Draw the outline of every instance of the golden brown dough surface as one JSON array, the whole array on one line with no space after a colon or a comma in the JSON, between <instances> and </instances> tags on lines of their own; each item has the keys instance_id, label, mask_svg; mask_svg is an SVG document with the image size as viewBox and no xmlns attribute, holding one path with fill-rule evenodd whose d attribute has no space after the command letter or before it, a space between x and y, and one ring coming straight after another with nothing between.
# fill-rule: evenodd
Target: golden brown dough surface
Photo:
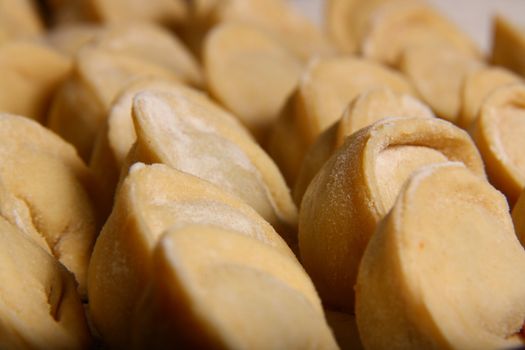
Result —
<instances>
[{"instance_id":1,"label":"golden brown dough surface","mask_svg":"<svg viewBox=\"0 0 525 350\"><path fill-rule=\"evenodd\" d=\"M270 136L267 147L269 153L279 166L289 185L294 186L304 156L308 149L315 141L318 136L340 118L347 105L359 94L370 89L385 87L398 93L415 94L412 85L399 73L383 66L360 58L339 56L338 57L318 58L311 61L303 74L295 91L289 98L278 119Z\"/></svg>"},{"instance_id":2,"label":"golden brown dough surface","mask_svg":"<svg viewBox=\"0 0 525 350\"><path fill-rule=\"evenodd\" d=\"M284 103L295 87L303 68L301 62L278 40L257 27L246 23L232 23L226 22L215 27L208 35L204 44L203 61L208 83L208 88L214 97L235 114L260 142L264 143L268 133Z\"/></svg>"},{"instance_id":3,"label":"golden brown dough surface","mask_svg":"<svg viewBox=\"0 0 525 350\"><path fill-rule=\"evenodd\" d=\"M131 83L122 90L111 105L107 118L98 133L89 164L97 184L97 203L104 219L110 214L121 170L125 162L126 157L136 140L136 134L132 116L132 105L134 96L143 91L159 91L168 92L183 89L180 82L172 79L152 78L141 78Z\"/></svg>"},{"instance_id":4,"label":"golden brown dough surface","mask_svg":"<svg viewBox=\"0 0 525 350\"><path fill-rule=\"evenodd\" d=\"M389 117L434 117L432 111L424 104L409 95L397 93L387 88L380 88L366 91L360 94L350 103L340 119L329 128L319 135L317 139L305 155L297 181L293 189L293 194L295 202L299 207L306 188L322 166L335 151L338 148L344 143L345 138L351 135L361 129L370 125L379 120Z\"/></svg>"},{"instance_id":5,"label":"golden brown dough surface","mask_svg":"<svg viewBox=\"0 0 525 350\"><path fill-rule=\"evenodd\" d=\"M194 224L210 225L244 234L267 244L288 257L295 260L293 253L272 227L244 202L206 181L196 177L159 164L148 166L136 163L132 168L120 187L113 210L97 241L91 260L89 272L88 294L94 323L106 341L113 346L129 346L129 337L131 317L141 292L146 286L150 273L152 252L163 232L169 228L182 228Z\"/></svg>"},{"instance_id":6,"label":"golden brown dough surface","mask_svg":"<svg viewBox=\"0 0 525 350\"><path fill-rule=\"evenodd\" d=\"M18 211L26 214L11 218L11 222L27 233L37 231L45 240L51 253L74 274L79 284L79 291L84 297L86 290L86 277L89 260L96 235L97 224L95 210L91 202L90 193L92 188L91 175L72 147L57 136L34 121L18 116L0 113L0 164L0 179L5 188L11 195L11 199L18 202ZM10 200L8 197L2 197L0 201ZM10 203L4 203L7 207Z\"/></svg>"},{"instance_id":7,"label":"golden brown dough surface","mask_svg":"<svg viewBox=\"0 0 525 350\"><path fill-rule=\"evenodd\" d=\"M518 335L525 318L525 280L522 271L525 261L525 252L515 237L505 197L483 179L473 174L461 164L446 163L425 168L412 176L402 190L392 210L372 237L361 261L356 288L356 303L357 323L363 343L367 349L500 349L517 347L524 344Z\"/></svg>"},{"instance_id":8,"label":"golden brown dough surface","mask_svg":"<svg viewBox=\"0 0 525 350\"><path fill-rule=\"evenodd\" d=\"M323 311L311 281L298 263L274 249L250 237L222 229L205 226L190 226L183 229L171 229L163 236L154 252L150 287L146 289L136 313L133 335L136 349L152 346L164 348L168 344L176 344L186 348L200 347L204 348L297 349L311 348L320 349L338 349L324 318Z\"/></svg>"},{"instance_id":9,"label":"golden brown dough surface","mask_svg":"<svg viewBox=\"0 0 525 350\"><path fill-rule=\"evenodd\" d=\"M460 112L461 102L461 88L465 78L469 73L483 67L483 63L461 52L454 51L445 46L441 47L427 46L418 46L408 49L403 53L400 64L400 69L410 79L425 102L429 104L437 116L457 124L458 116Z\"/></svg>"},{"instance_id":10,"label":"golden brown dough surface","mask_svg":"<svg viewBox=\"0 0 525 350\"><path fill-rule=\"evenodd\" d=\"M462 84L461 97L461 110L456 124L465 129L468 129L478 116L480 108L484 101L492 92L498 88L508 84L519 82L520 80L519 76L503 68L497 67L485 67L469 72L466 76Z\"/></svg>"},{"instance_id":11,"label":"golden brown dough surface","mask_svg":"<svg viewBox=\"0 0 525 350\"><path fill-rule=\"evenodd\" d=\"M71 274L52 256L31 240L23 235L16 227L0 217L0 281L0 349L88 349L91 342L91 336L88 330L81 301L77 293L75 280Z\"/></svg>"},{"instance_id":12,"label":"golden brown dough surface","mask_svg":"<svg viewBox=\"0 0 525 350\"><path fill-rule=\"evenodd\" d=\"M451 22L425 3L420 1L400 1L386 1L376 8L370 16L366 29L361 42L361 51L364 57L395 66L406 49L425 46L440 46L447 47L451 50L460 52L475 59L479 59L481 55L478 49L470 38L463 33Z\"/></svg>"},{"instance_id":13,"label":"golden brown dough surface","mask_svg":"<svg viewBox=\"0 0 525 350\"><path fill-rule=\"evenodd\" d=\"M353 290L361 257L380 220L388 213L402 184L411 173L423 166L450 161L458 161L464 163L470 170L481 178L485 178L483 163L479 154L468 134L450 123L436 118L390 118L384 119L350 136L343 145L325 164L311 183L304 196L301 207L299 221L299 244L301 261L312 278L325 304L352 312L354 304Z\"/></svg>"},{"instance_id":14,"label":"golden brown dough surface","mask_svg":"<svg viewBox=\"0 0 525 350\"><path fill-rule=\"evenodd\" d=\"M38 121L44 124L54 94L62 82L67 78L71 71L71 62L69 58L42 44L16 40L0 43L0 111L25 116Z\"/></svg>"},{"instance_id":15,"label":"golden brown dough surface","mask_svg":"<svg viewBox=\"0 0 525 350\"><path fill-rule=\"evenodd\" d=\"M0 44L4 39L27 38L32 38L42 33L43 29L43 25L41 20L39 17L33 2L29 0L2 0L0 3Z\"/></svg>"},{"instance_id":16,"label":"golden brown dough surface","mask_svg":"<svg viewBox=\"0 0 525 350\"><path fill-rule=\"evenodd\" d=\"M492 184L506 195L511 205L515 203L525 185L525 155L523 151L525 147L525 140L523 136L525 131L525 83L519 82L513 84L505 85L492 92L483 102L478 117L471 127L470 132L484 160L489 178Z\"/></svg>"},{"instance_id":17,"label":"golden brown dough surface","mask_svg":"<svg viewBox=\"0 0 525 350\"><path fill-rule=\"evenodd\" d=\"M199 177L216 185L237 196L250 205L280 233L292 247L297 243L296 234L297 212L288 189L278 169L269 156L257 145L249 134L235 118L221 109L200 93L181 88L168 92L144 92L134 98L133 115L138 140L127 158L128 165L138 161L148 163L161 163Z\"/></svg>"},{"instance_id":18,"label":"golden brown dough surface","mask_svg":"<svg viewBox=\"0 0 525 350\"><path fill-rule=\"evenodd\" d=\"M80 155L86 162L90 158L95 138L106 117L107 112L113 100L124 87L137 79L147 77L165 77L177 79L176 75L164 67L118 52L113 52L88 45L82 48L76 56L72 74L62 86L54 97L47 121L47 126L76 147Z\"/></svg>"},{"instance_id":19,"label":"golden brown dough surface","mask_svg":"<svg viewBox=\"0 0 525 350\"><path fill-rule=\"evenodd\" d=\"M525 30L519 28L502 17L496 16L493 22L493 41L492 54L492 63L503 66L514 71L522 76L525 76Z\"/></svg>"}]
</instances>

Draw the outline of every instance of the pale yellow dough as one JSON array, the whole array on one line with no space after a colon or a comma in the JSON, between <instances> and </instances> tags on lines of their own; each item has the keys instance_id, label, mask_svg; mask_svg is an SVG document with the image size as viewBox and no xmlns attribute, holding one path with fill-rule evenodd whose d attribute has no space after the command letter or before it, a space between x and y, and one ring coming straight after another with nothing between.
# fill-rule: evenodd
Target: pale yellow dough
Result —
<instances>
[{"instance_id":1,"label":"pale yellow dough","mask_svg":"<svg viewBox=\"0 0 525 350\"><path fill-rule=\"evenodd\" d=\"M381 6L377 6L369 16L366 28L362 37L360 49L364 57L395 66L399 63L401 56L406 49L421 46L442 46L447 47L451 50L461 52L473 58L480 58L481 54L471 39L463 33L453 24L424 2L400 0L402 1L385 1Z\"/></svg>"},{"instance_id":2,"label":"pale yellow dough","mask_svg":"<svg viewBox=\"0 0 525 350\"><path fill-rule=\"evenodd\" d=\"M73 277L53 256L49 254L29 238L24 237L23 233L0 216L0 244L2 248L0 254L0 291L0 349L89 349L91 338L86 322L82 305L76 290L76 284Z\"/></svg>"},{"instance_id":3,"label":"pale yellow dough","mask_svg":"<svg viewBox=\"0 0 525 350\"><path fill-rule=\"evenodd\" d=\"M414 174L404 186L392 210L379 226L369 243L361 262L356 288L356 302L357 324L365 349L509 349L523 346L523 341L517 334L522 327L525 317L525 280L522 268L525 264L525 252L516 238L505 198L483 179L475 175L460 163L429 166Z\"/></svg>"},{"instance_id":4,"label":"pale yellow dough","mask_svg":"<svg viewBox=\"0 0 525 350\"><path fill-rule=\"evenodd\" d=\"M169 92L143 92L135 97L133 107L133 118L137 137L137 141L128 157L128 165L138 161L146 163L162 163L179 170L195 175L220 187L243 200L251 206L277 230L292 247L297 244L296 232L297 218L297 211L285 182L278 169L269 156L258 146L234 117L223 111L203 95L187 89L179 88Z\"/></svg>"},{"instance_id":5,"label":"pale yellow dough","mask_svg":"<svg viewBox=\"0 0 525 350\"><path fill-rule=\"evenodd\" d=\"M94 46L112 53L121 54L165 68L174 74L180 81L196 87L200 87L204 85L204 78L199 65L197 61L180 40L172 33L166 29L152 23L133 23L108 26L106 30L99 33L93 42Z\"/></svg>"},{"instance_id":6,"label":"pale yellow dough","mask_svg":"<svg viewBox=\"0 0 525 350\"><path fill-rule=\"evenodd\" d=\"M525 140L523 136L525 132L525 83L520 82L502 86L491 93L484 101L480 109L479 116L472 125L470 131L483 158L489 178L492 184L506 195L511 205L515 203L525 185L525 147Z\"/></svg>"},{"instance_id":7,"label":"pale yellow dough","mask_svg":"<svg viewBox=\"0 0 525 350\"><path fill-rule=\"evenodd\" d=\"M310 184L303 198L299 220L299 244L301 260L326 305L350 311L354 308L353 288L362 254L379 221L387 214L404 182L414 171L426 165L451 161L463 162L470 170L481 178L485 178L483 163L477 150L466 132L448 122L435 118L386 118L351 135L324 165Z\"/></svg>"},{"instance_id":8,"label":"pale yellow dough","mask_svg":"<svg viewBox=\"0 0 525 350\"><path fill-rule=\"evenodd\" d=\"M125 347L129 345L133 311L141 294L149 281L152 252L163 232L169 228L182 228L194 224L210 225L246 235L260 241L291 259L295 260L293 253L272 227L244 202L206 181L160 164L148 166L137 163L132 168L120 187L112 213L105 225L96 243L89 269L88 293L93 321L105 340L113 347Z\"/></svg>"},{"instance_id":9,"label":"pale yellow dough","mask_svg":"<svg viewBox=\"0 0 525 350\"><path fill-rule=\"evenodd\" d=\"M382 4L392 0L325 0L325 18L327 31L334 43L342 52L349 53L356 53L359 49L359 47L370 17L374 10Z\"/></svg>"},{"instance_id":10,"label":"pale yellow dough","mask_svg":"<svg viewBox=\"0 0 525 350\"><path fill-rule=\"evenodd\" d=\"M71 70L71 63L70 59L49 47L35 42L14 40L0 43L0 111L25 116L43 123L45 119L53 96L59 86L68 76Z\"/></svg>"},{"instance_id":11,"label":"pale yellow dough","mask_svg":"<svg viewBox=\"0 0 525 350\"><path fill-rule=\"evenodd\" d=\"M48 33L46 39L49 44L65 54L73 57L86 45L117 54L123 54L127 56L154 64L169 70L182 81L191 85L201 87L205 82L199 65L196 60L180 40L166 29L152 23L143 23L102 25L79 23L55 28Z\"/></svg>"},{"instance_id":12,"label":"pale yellow dough","mask_svg":"<svg viewBox=\"0 0 525 350\"><path fill-rule=\"evenodd\" d=\"M525 29L518 27L501 16L495 16L493 23L493 36L492 55L491 59L493 64L503 66L525 77Z\"/></svg>"},{"instance_id":13,"label":"pale yellow dough","mask_svg":"<svg viewBox=\"0 0 525 350\"><path fill-rule=\"evenodd\" d=\"M191 2L189 18L182 26L182 36L194 51L200 54L202 47L203 40L210 29L225 22L241 22L249 24L266 32L292 51L298 59L304 62L317 55L331 54L335 51L324 33L306 18L297 12L287 1L275 0L199 0Z\"/></svg>"},{"instance_id":14,"label":"pale yellow dough","mask_svg":"<svg viewBox=\"0 0 525 350\"><path fill-rule=\"evenodd\" d=\"M340 119L328 129L321 133L315 142L305 155L298 178L293 190L293 195L295 203L299 206L305 191L313 178L328 159L344 142L346 138L361 129L372 124L377 121L389 117L434 117L433 113L426 105L414 98L408 95L396 93L387 88L379 88L370 90L359 94L348 106Z\"/></svg>"},{"instance_id":15,"label":"pale yellow dough","mask_svg":"<svg viewBox=\"0 0 525 350\"><path fill-rule=\"evenodd\" d=\"M401 74L376 63L357 58L340 56L340 57L319 58L312 60L303 74L295 91L288 100L271 133L267 147L269 153L280 168L289 185L293 186L297 178L304 155L320 134L338 120L347 106L355 97L361 93L374 88L386 87L398 93L415 94L411 85Z\"/></svg>"},{"instance_id":16,"label":"pale yellow dough","mask_svg":"<svg viewBox=\"0 0 525 350\"><path fill-rule=\"evenodd\" d=\"M33 121L19 116L0 114L0 164L0 181L7 193L0 200L4 217L29 236L36 236L35 231L44 239L35 240L39 245L51 253L74 274L79 284L79 291L83 297L86 292L86 277L89 260L96 236L97 230L96 214L89 195L92 188L91 175L72 147L57 136ZM45 248L44 241L49 248Z\"/></svg>"},{"instance_id":17,"label":"pale yellow dough","mask_svg":"<svg viewBox=\"0 0 525 350\"><path fill-rule=\"evenodd\" d=\"M330 37L339 50L345 53L355 53L357 50L357 43L351 27L351 20L357 9L356 5L360 1L340 0L325 0L325 26Z\"/></svg>"},{"instance_id":18,"label":"pale yellow dough","mask_svg":"<svg viewBox=\"0 0 525 350\"><path fill-rule=\"evenodd\" d=\"M171 344L186 348L306 349L338 349L335 341L326 323L320 301L310 280L297 261L254 239L235 232L208 226L191 226L181 229L171 229L164 234L153 254L150 282L144 292L134 317L133 335L135 348L164 348Z\"/></svg>"},{"instance_id":19,"label":"pale yellow dough","mask_svg":"<svg viewBox=\"0 0 525 350\"><path fill-rule=\"evenodd\" d=\"M520 81L520 77L512 72L500 67L483 67L472 71L468 73L462 83L461 96L461 111L457 120L457 125L467 130L478 116L480 108L484 101L492 92L498 88L508 84L515 83Z\"/></svg>"},{"instance_id":20,"label":"pale yellow dough","mask_svg":"<svg viewBox=\"0 0 525 350\"><path fill-rule=\"evenodd\" d=\"M39 35L43 32L43 24L37 13L35 5L32 0L2 0L0 3L0 44L3 39L8 40L20 38L33 38Z\"/></svg>"},{"instance_id":21,"label":"pale yellow dough","mask_svg":"<svg viewBox=\"0 0 525 350\"><path fill-rule=\"evenodd\" d=\"M30 208L24 200L24 199L18 197L15 193L11 192L4 182L0 178L0 216L5 220L14 226L23 234L43 249L43 250L52 255L51 249L44 236L38 231L33 222L32 214Z\"/></svg>"},{"instance_id":22,"label":"pale yellow dough","mask_svg":"<svg viewBox=\"0 0 525 350\"><path fill-rule=\"evenodd\" d=\"M400 64L400 69L412 82L425 102L433 109L436 115L451 122L456 123L460 112L461 104L461 90L465 77L471 72L483 68L484 63L461 52L455 51L445 46L417 46L419 47L409 48L403 53Z\"/></svg>"},{"instance_id":23,"label":"pale yellow dough","mask_svg":"<svg viewBox=\"0 0 525 350\"><path fill-rule=\"evenodd\" d=\"M111 211L115 192L120 175L121 169L125 163L126 157L136 140L136 135L132 117L132 104L134 96L143 91L175 92L183 90L198 95L198 91L182 86L179 81L160 78L146 78L136 80L128 85L117 96L111 106L107 117L97 136L89 164L98 186L96 195L97 203L105 219Z\"/></svg>"},{"instance_id":24,"label":"pale yellow dough","mask_svg":"<svg viewBox=\"0 0 525 350\"><path fill-rule=\"evenodd\" d=\"M90 157L97 132L104 122L108 110L113 100L120 91L126 86L137 79L147 77L165 77L177 79L176 75L166 68L157 65L122 53L116 53L90 46L85 46L76 56L72 75L61 87L54 98L48 118L47 126L76 147L81 157L87 161Z\"/></svg>"},{"instance_id":25,"label":"pale yellow dough","mask_svg":"<svg viewBox=\"0 0 525 350\"><path fill-rule=\"evenodd\" d=\"M117 95L130 83L148 77L154 77L177 80L196 86L201 86L203 82L202 73L197 62L180 41L166 30L151 23L138 23L134 24L123 24L110 26L88 39L89 45L84 45L75 56L75 62L73 74L62 87L54 99L48 122L49 127L75 146L84 160L89 161L96 135L102 126L112 103Z\"/></svg>"},{"instance_id":26,"label":"pale yellow dough","mask_svg":"<svg viewBox=\"0 0 525 350\"><path fill-rule=\"evenodd\" d=\"M255 26L245 23L232 23L226 22L215 27L208 35L204 43L203 60L208 83L208 88L216 99L228 109L232 111L260 142L264 143L270 128L273 124L286 100L296 86L303 67L300 61L283 45L275 38Z\"/></svg>"}]
</instances>

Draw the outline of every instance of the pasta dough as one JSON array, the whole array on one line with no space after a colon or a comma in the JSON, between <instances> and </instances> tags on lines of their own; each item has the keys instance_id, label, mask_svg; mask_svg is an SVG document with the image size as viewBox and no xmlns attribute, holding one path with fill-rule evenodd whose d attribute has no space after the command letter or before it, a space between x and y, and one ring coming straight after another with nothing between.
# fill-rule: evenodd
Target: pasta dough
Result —
<instances>
[{"instance_id":1,"label":"pasta dough","mask_svg":"<svg viewBox=\"0 0 525 350\"><path fill-rule=\"evenodd\" d=\"M270 128L287 98L292 92L296 85L302 70L302 65L298 59L276 39L254 26L238 23L224 23L214 28L208 35L205 42L203 56L204 66L208 80L208 86L213 96L236 115L247 128L263 143L266 138Z\"/></svg>"},{"instance_id":2,"label":"pasta dough","mask_svg":"<svg viewBox=\"0 0 525 350\"><path fill-rule=\"evenodd\" d=\"M297 178L304 155L320 134L340 118L347 105L360 93L373 88L386 87L398 93L416 94L409 82L399 73L372 62L357 58L347 57L330 57L312 60L301 77L299 85L288 101L275 124L268 143L268 151L281 170L288 183L293 187Z\"/></svg>"},{"instance_id":3,"label":"pasta dough","mask_svg":"<svg viewBox=\"0 0 525 350\"><path fill-rule=\"evenodd\" d=\"M470 131L475 142L484 160L489 178L493 185L506 195L511 205L515 203L521 191L525 186L525 156L522 151L525 146L525 140L522 135L525 130L525 83L517 83L500 87L487 97L481 107L479 114Z\"/></svg>"},{"instance_id":4,"label":"pasta dough","mask_svg":"<svg viewBox=\"0 0 525 350\"><path fill-rule=\"evenodd\" d=\"M338 148L344 143L346 137L351 135L361 129L372 124L377 121L389 117L399 116L418 117L434 117L432 111L425 105L409 95L395 93L389 89L383 88L379 88L364 92L356 97L349 105L339 120L321 134L306 154L295 186L293 192L295 202L299 206L308 185L323 165L335 151Z\"/></svg>"},{"instance_id":5,"label":"pasta dough","mask_svg":"<svg viewBox=\"0 0 525 350\"><path fill-rule=\"evenodd\" d=\"M72 275L52 256L42 249L30 239L26 237L14 226L8 223L4 218L0 217L0 244L2 248L0 255L0 327L0 348L7 349L47 349L51 348L60 349L88 349L91 343L91 337L85 319L81 302L76 290L76 284Z\"/></svg>"},{"instance_id":6,"label":"pasta dough","mask_svg":"<svg viewBox=\"0 0 525 350\"><path fill-rule=\"evenodd\" d=\"M380 121L350 136L343 145L324 165L308 187L302 202L299 221L299 244L301 261L312 278L325 304L345 310L352 311L354 305L353 290L360 261L364 250L378 223L390 210L405 180L416 170L426 165L451 161L460 161L481 178L485 178L483 162L471 139L464 131L447 122L434 118L391 118Z\"/></svg>"},{"instance_id":7,"label":"pasta dough","mask_svg":"<svg viewBox=\"0 0 525 350\"><path fill-rule=\"evenodd\" d=\"M69 270L74 274L79 286L79 291L83 297L86 292L86 277L89 260L97 231L96 214L89 195L93 187L91 175L72 147L57 136L33 121L19 116L4 114L0 114L0 164L0 181L10 195L0 199L0 203L11 200L12 204L6 203L1 205L14 208L20 214L11 217L10 222L29 234L36 231L44 238L50 252Z\"/></svg>"},{"instance_id":8,"label":"pasta dough","mask_svg":"<svg viewBox=\"0 0 525 350\"><path fill-rule=\"evenodd\" d=\"M0 91L0 111L25 116L43 123L45 122L51 100L55 92L71 72L71 63L69 59L55 51L45 45L23 41L9 41L0 45ZM36 59L40 64L34 64Z\"/></svg>"},{"instance_id":9,"label":"pasta dough","mask_svg":"<svg viewBox=\"0 0 525 350\"><path fill-rule=\"evenodd\" d=\"M176 75L164 68L121 53L114 53L88 46L82 49L76 56L73 72L69 79L63 84L55 96L52 105L48 119L47 126L76 147L80 155L85 160L89 160L96 135L106 116L107 111L116 95L128 84L137 79L148 76L165 77L177 79Z\"/></svg>"},{"instance_id":10,"label":"pasta dough","mask_svg":"<svg viewBox=\"0 0 525 350\"><path fill-rule=\"evenodd\" d=\"M43 25L38 15L33 2L29 0L2 0L0 3L0 44L3 39L30 38L35 37L43 32Z\"/></svg>"},{"instance_id":11,"label":"pasta dough","mask_svg":"<svg viewBox=\"0 0 525 350\"><path fill-rule=\"evenodd\" d=\"M168 343L187 348L200 347L204 348L297 349L313 348L318 349L338 349L326 322L321 305L311 281L297 262L253 238L222 229L204 226L190 226L184 229L170 230L163 236L153 254L151 281L137 309L133 334L136 348L151 347L166 347Z\"/></svg>"},{"instance_id":12,"label":"pasta dough","mask_svg":"<svg viewBox=\"0 0 525 350\"><path fill-rule=\"evenodd\" d=\"M406 49L413 47L436 46L443 46L470 56L474 58L480 58L481 54L473 42L449 21L423 2L415 1L386 1L383 5L377 8L370 17L369 23L361 42L361 51L364 57L382 62L391 65L397 65L401 56Z\"/></svg>"},{"instance_id":13,"label":"pasta dough","mask_svg":"<svg viewBox=\"0 0 525 350\"><path fill-rule=\"evenodd\" d=\"M414 174L403 188L392 210L371 238L360 265L356 288L356 304L357 322L362 341L367 349L478 349L513 348L523 343L518 334L525 318L525 281L522 271L525 261L525 254L514 233L505 198L479 176L475 176L461 164L433 165Z\"/></svg>"},{"instance_id":14,"label":"pasta dough","mask_svg":"<svg viewBox=\"0 0 525 350\"><path fill-rule=\"evenodd\" d=\"M143 78L132 82L121 91L112 104L104 124L100 129L97 136L89 165L98 184L96 196L99 208L105 219L110 213L121 170L125 163L126 157L136 140L136 135L131 114L133 98L141 91L151 91L174 92L183 90L198 95L197 91L190 88L182 87L180 82L175 80L156 78Z\"/></svg>"},{"instance_id":15,"label":"pasta dough","mask_svg":"<svg viewBox=\"0 0 525 350\"><path fill-rule=\"evenodd\" d=\"M266 32L291 50L296 57L304 62L317 55L332 54L334 50L322 31L307 19L296 12L287 2L280 0L195 0L190 8L190 15L188 20L183 26L182 33L188 43L197 53L201 52L202 40L211 28L225 22L247 23Z\"/></svg>"},{"instance_id":16,"label":"pasta dough","mask_svg":"<svg viewBox=\"0 0 525 350\"><path fill-rule=\"evenodd\" d=\"M230 115L223 111L201 95L187 90L179 89L171 93L153 92L143 92L134 99L133 116L137 134L137 141L128 158L129 165L138 161L148 163L162 163L179 170L192 174L223 188L228 192L237 196L250 205L278 231L292 247L296 248L297 240L296 233L297 211L284 180L276 166L260 147L248 135L246 130Z\"/></svg>"},{"instance_id":17,"label":"pasta dough","mask_svg":"<svg viewBox=\"0 0 525 350\"><path fill-rule=\"evenodd\" d=\"M468 73L483 67L482 63L465 54L451 50L446 47L420 46L405 50L401 59L400 68L410 79L422 97L434 111L436 115L451 122L456 123L460 112L461 100L461 88L465 78Z\"/></svg>"},{"instance_id":18,"label":"pasta dough","mask_svg":"<svg viewBox=\"0 0 525 350\"><path fill-rule=\"evenodd\" d=\"M494 64L503 66L514 71L522 76L525 76L525 30L517 27L502 17L498 16L494 17L493 30L493 34L492 61Z\"/></svg>"},{"instance_id":19,"label":"pasta dough","mask_svg":"<svg viewBox=\"0 0 525 350\"><path fill-rule=\"evenodd\" d=\"M496 89L505 85L519 82L520 78L508 70L498 67L486 67L474 70L468 73L465 78L462 85L461 96L462 101L461 112L456 123L464 129L468 129L478 116L480 108L486 98Z\"/></svg>"},{"instance_id":20,"label":"pasta dough","mask_svg":"<svg viewBox=\"0 0 525 350\"><path fill-rule=\"evenodd\" d=\"M141 164L135 164L119 189L113 210L98 239L90 262L88 290L91 311L94 323L104 338L111 346L120 347L129 345L130 324L134 308L149 279L152 252L163 232L169 228L182 228L194 224L210 225L237 232L254 238L274 248L291 259L296 259L286 244L267 222L263 219L244 202L206 181L160 164L148 166Z\"/></svg>"}]
</instances>

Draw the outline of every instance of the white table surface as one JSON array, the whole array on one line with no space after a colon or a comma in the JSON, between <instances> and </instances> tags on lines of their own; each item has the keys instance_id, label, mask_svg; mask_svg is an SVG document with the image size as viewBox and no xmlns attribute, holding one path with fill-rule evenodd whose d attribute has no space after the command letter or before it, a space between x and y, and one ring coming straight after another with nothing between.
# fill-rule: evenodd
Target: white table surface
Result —
<instances>
[{"instance_id":1,"label":"white table surface","mask_svg":"<svg viewBox=\"0 0 525 350\"><path fill-rule=\"evenodd\" d=\"M525 0L426 0L431 4L438 9L467 32L484 50L490 49L491 35L491 19L493 14L499 13L510 19L513 22L520 26L525 27ZM289 0L308 16L314 20L317 24L322 25L324 0Z\"/></svg>"}]
</instances>

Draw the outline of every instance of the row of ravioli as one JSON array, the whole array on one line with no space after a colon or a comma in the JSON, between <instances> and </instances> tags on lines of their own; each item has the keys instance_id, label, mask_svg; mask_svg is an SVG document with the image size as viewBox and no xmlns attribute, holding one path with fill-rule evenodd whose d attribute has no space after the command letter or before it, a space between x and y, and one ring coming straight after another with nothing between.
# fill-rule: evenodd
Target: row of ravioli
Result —
<instances>
[{"instance_id":1,"label":"row of ravioli","mask_svg":"<svg viewBox=\"0 0 525 350\"><path fill-rule=\"evenodd\" d=\"M71 145L36 123L20 116L1 113L0 122L5 137L2 146L2 202L0 223L2 298L0 315L2 322L0 341L2 348L38 349L55 348L89 348L100 342L113 348L184 347L293 347L338 348L326 322L320 300L310 279L285 241L257 211L227 188L245 184L222 183L224 189L212 183L211 178L197 176L168 165L134 162L120 184L111 213L98 236L97 208L90 197L93 179ZM158 112L183 113L206 106L193 101L173 106L169 105L178 95L150 91L144 96L145 112L158 118ZM217 133L211 147L230 142L222 151L244 154L236 144ZM212 176L223 171L235 171L237 164L230 159L220 159L222 169L214 169ZM202 149L195 147L202 164L214 159ZM212 127L190 113L185 116L211 131ZM243 166L256 168L250 160L241 159ZM254 187L267 185L257 178ZM162 118L156 126L162 128L166 125ZM151 151L162 152L162 146Z\"/></svg>"},{"instance_id":2,"label":"row of ravioli","mask_svg":"<svg viewBox=\"0 0 525 350\"><path fill-rule=\"evenodd\" d=\"M33 348L85 348L97 342L113 348L227 347L234 348L498 348L523 344L519 334L525 318L524 252L517 237L525 243L525 199L517 200L525 185L525 161L521 152L525 93L518 52L525 36L502 19L497 19L493 62L514 70L490 66L466 36L422 1L327 1L328 34L324 34L280 0L138 1L135 7L120 1L41 1L50 30L45 30L29 1L13 0L0 13L0 68L5 74L0 86L0 102L2 139L1 193L2 255L2 305L0 347ZM509 212L509 204L516 224L516 235Z\"/></svg>"},{"instance_id":3,"label":"row of ravioli","mask_svg":"<svg viewBox=\"0 0 525 350\"><path fill-rule=\"evenodd\" d=\"M2 198L2 266L0 347L37 349L109 347L114 348L245 348L337 348L314 286L287 243L296 250L297 210L278 168L237 119L198 89L207 87L199 62L164 22L133 16L170 16L176 2L144 2L135 14L127 3L48 2L46 9L53 11L46 20L73 19L74 23L43 32L32 18L28 1L11 1L1 12L2 41L0 49L6 53L2 94L0 123L5 136L2 146L3 193ZM102 23L75 23L90 13L86 8L107 5L120 16L126 9L132 17L116 24L104 16ZM21 116L29 117L50 129L45 128ZM52 7L64 5L64 11ZM26 28L33 33L19 33Z\"/></svg>"}]
</instances>

